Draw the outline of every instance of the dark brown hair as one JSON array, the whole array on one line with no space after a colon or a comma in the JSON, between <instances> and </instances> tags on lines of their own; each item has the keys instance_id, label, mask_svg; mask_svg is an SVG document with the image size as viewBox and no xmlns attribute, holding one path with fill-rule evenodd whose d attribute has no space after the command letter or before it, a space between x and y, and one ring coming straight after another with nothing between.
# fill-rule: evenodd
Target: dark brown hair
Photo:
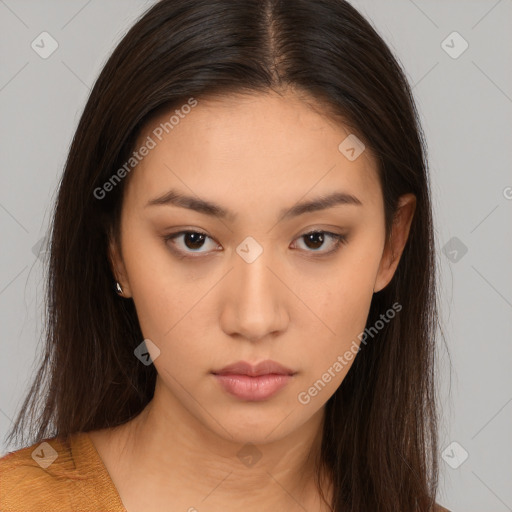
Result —
<instances>
[{"instance_id":1,"label":"dark brown hair","mask_svg":"<svg viewBox=\"0 0 512 512\"><path fill-rule=\"evenodd\" d=\"M326 404L321 459L334 484L332 511L370 512L427 511L433 508L437 486L437 424L435 398L434 355L437 320L434 244L425 142L411 90L399 64L377 32L348 2L341 0L162 0L153 5L127 33L107 62L93 88L76 131L65 166L54 213L49 251L46 343L40 368L8 438L21 434L21 444L34 443L48 437L117 426L136 416L153 397L156 375L155 367L142 365L133 352L143 339L132 299L118 298L113 289L114 279L107 254L109 236L117 237L125 183L124 179L100 200L93 194L129 159L141 130L159 113L185 103L192 97L199 99L215 94L267 92L291 87L321 102L327 114L339 115L354 130L376 157L385 206L386 233L388 237L400 194L413 193L418 200L407 243L392 281L373 297L366 326L372 326L395 301L403 306L402 312L389 322L361 350L342 384ZM29 418L30 440L23 440L23 431Z\"/></svg>"}]
</instances>

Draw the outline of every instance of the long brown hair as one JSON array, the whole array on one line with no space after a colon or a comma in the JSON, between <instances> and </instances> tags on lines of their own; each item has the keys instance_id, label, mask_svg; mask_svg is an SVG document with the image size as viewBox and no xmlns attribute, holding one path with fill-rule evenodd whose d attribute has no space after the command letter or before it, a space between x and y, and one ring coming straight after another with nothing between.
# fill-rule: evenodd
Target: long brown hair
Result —
<instances>
[{"instance_id":1,"label":"long brown hair","mask_svg":"<svg viewBox=\"0 0 512 512\"><path fill-rule=\"evenodd\" d=\"M131 157L140 130L158 114L195 98L232 92L265 92L290 85L322 102L326 114L338 115L357 132L376 157L385 206L386 234L389 235L400 194L415 193L417 204L408 240L394 276L389 285L373 296L366 326L372 326L396 301L403 306L402 312L380 329L358 355L342 384L326 404L321 460L333 478L333 511L369 512L426 511L433 507L437 486L437 424L435 398L434 356L437 313L433 230L425 142L411 90L399 64L377 32L348 2L341 0L161 0L151 7L127 33L107 62L93 88L76 131L65 166L55 208L50 239L47 284L47 333L41 365L8 438L21 437L21 445L38 442L44 438L117 426L138 415L153 397L156 375L154 365L143 366L133 353L143 339L133 302L115 295L114 279L107 255L109 235L117 237L125 180L121 181L100 200L95 192ZM31 438L25 441L23 433L28 423Z\"/></svg>"}]
</instances>

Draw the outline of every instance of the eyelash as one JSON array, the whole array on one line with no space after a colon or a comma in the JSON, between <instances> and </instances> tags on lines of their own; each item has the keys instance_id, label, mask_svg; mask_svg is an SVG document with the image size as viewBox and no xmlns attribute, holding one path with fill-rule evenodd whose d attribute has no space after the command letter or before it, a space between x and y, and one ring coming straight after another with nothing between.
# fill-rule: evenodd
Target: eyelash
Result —
<instances>
[{"instance_id":1,"label":"eyelash","mask_svg":"<svg viewBox=\"0 0 512 512\"><path fill-rule=\"evenodd\" d=\"M334 239L334 247L330 250L325 252L315 251L305 251L308 253L312 253L316 257L324 257L336 253L342 245L347 243L347 237L344 235L323 230L313 230L299 236L296 240L303 238L309 235L318 234L322 234L327 235L333 239ZM180 236L188 234L195 234L202 235L213 240L213 239L203 232L194 230L186 230L167 235L163 237L166 243ZM170 248L174 252L180 254L183 258L194 259L203 256L190 256L190 254L198 254L203 255L209 253L203 253L185 252L175 248Z\"/></svg>"}]
</instances>

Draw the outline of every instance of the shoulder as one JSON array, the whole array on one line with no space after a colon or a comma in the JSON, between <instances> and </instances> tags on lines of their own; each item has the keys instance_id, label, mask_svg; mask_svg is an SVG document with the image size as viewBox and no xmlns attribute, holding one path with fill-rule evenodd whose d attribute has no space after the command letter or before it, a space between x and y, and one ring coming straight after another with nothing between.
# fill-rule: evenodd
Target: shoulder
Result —
<instances>
[{"instance_id":1,"label":"shoulder","mask_svg":"<svg viewBox=\"0 0 512 512\"><path fill-rule=\"evenodd\" d=\"M433 510L433 512L452 512L442 506L438 504L436 504Z\"/></svg>"},{"instance_id":2,"label":"shoulder","mask_svg":"<svg viewBox=\"0 0 512 512\"><path fill-rule=\"evenodd\" d=\"M69 443L66 439L53 437L45 439L26 447L8 453L0 458L0 487L2 491L0 495L0 510L8 512L44 510L69 510L72 505L69 497L71 495L69 487L72 481L66 478L73 470L74 466Z\"/></svg>"}]
</instances>

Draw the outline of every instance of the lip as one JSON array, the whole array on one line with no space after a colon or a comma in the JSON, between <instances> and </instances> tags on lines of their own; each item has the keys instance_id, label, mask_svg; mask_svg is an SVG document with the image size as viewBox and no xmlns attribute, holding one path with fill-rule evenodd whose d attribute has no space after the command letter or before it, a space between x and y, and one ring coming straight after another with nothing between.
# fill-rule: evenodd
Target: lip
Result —
<instances>
[{"instance_id":1,"label":"lip","mask_svg":"<svg viewBox=\"0 0 512 512\"><path fill-rule=\"evenodd\" d=\"M296 372L272 360L266 360L254 365L244 361L239 361L229 365L219 370L211 372L216 375L244 375L254 377L271 374L280 375L294 375Z\"/></svg>"},{"instance_id":2,"label":"lip","mask_svg":"<svg viewBox=\"0 0 512 512\"><path fill-rule=\"evenodd\" d=\"M255 365L242 361L227 366L220 370L211 372L224 390L231 395L239 399L249 401L259 401L266 400L272 397L288 383L296 372L277 363L270 360L266 360Z\"/></svg>"}]
</instances>

